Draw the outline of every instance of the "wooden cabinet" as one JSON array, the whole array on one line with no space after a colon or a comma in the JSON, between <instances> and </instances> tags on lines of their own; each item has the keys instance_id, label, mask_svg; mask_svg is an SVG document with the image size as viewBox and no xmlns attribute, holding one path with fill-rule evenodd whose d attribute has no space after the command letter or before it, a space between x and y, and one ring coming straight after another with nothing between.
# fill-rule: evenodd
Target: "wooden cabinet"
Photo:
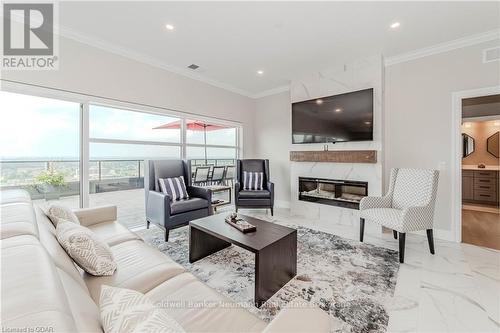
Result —
<instances>
[{"instance_id":1,"label":"wooden cabinet","mask_svg":"<svg viewBox=\"0 0 500 333\"><path fill-rule=\"evenodd\" d=\"M463 172L462 181L462 200L466 200L469 201L474 199L474 181L473 174L467 175Z\"/></svg>"},{"instance_id":2,"label":"wooden cabinet","mask_svg":"<svg viewBox=\"0 0 500 333\"><path fill-rule=\"evenodd\" d=\"M494 170L462 170L462 200L468 202L498 205L499 201L498 185L499 179L499 172Z\"/></svg>"}]
</instances>

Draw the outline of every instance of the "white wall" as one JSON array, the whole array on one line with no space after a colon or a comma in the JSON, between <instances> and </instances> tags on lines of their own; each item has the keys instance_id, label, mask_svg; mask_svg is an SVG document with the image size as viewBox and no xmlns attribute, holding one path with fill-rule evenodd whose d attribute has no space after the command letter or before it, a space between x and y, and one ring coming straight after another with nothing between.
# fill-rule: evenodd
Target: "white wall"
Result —
<instances>
[{"instance_id":1,"label":"white wall","mask_svg":"<svg viewBox=\"0 0 500 333\"><path fill-rule=\"evenodd\" d=\"M385 159L386 165L385 172L387 176L392 167L438 168L442 165L435 217L436 228L451 232L452 201L450 168L452 163L452 92L500 85L500 62L482 63L482 49L499 45L500 41L489 42L434 55L387 67L385 73Z\"/></svg>"},{"instance_id":2,"label":"white wall","mask_svg":"<svg viewBox=\"0 0 500 333\"><path fill-rule=\"evenodd\" d=\"M441 172L437 203L435 225L441 232L436 232L436 237L452 238L452 222L450 166L452 162L452 130L451 126L452 104L452 92L491 86L500 85L500 62L482 63L482 49L499 45L500 41L491 41L386 67L384 76L385 104L383 127L384 131L384 171L386 180L392 167L445 168ZM277 179L275 171L274 178L280 197L287 197L283 191L288 190L286 172L282 168L285 164L284 157L290 148L290 128L283 128L290 125L290 102L285 101L286 93L265 97L257 102L256 115L256 124L262 124L267 119L276 119L279 127L278 131L272 132L273 124L269 123L262 131L257 125L255 134L259 142L268 142L269 146L257 143L255 155L270 157L271 165L278 164L282 174ZM273 152L280 152L280 159L273 160Z\"/></svg>"},{"instance_id":3,"label":"white wall","mask_svg":"<svg viewBox=\"0 0 500 333\"><path fill-rule=\"evenodd\" d=\"M249 98L164 70L142 63L66 38L61 37L60 41L59 70L51 71L1 71L1 78L26 83L70 91L76 93L87 94L129 102L145 104L152 106L188 112L242 123L244 136L243 142L245 155L251 155L253 144L253 113L255 101Z\"/></svg>"},{"instance_id":4,"label":"white wall","mask_svg":"<svg viewBox=\"0 0 500 333\"><path fill-rule=\"evenodd\" d=\"M255 112L255 144L254 149L258 158L265 158L270 160L270 167L271 179L275 184L275 203L277 207L288 207L290 199L290 172L289 149L291 141L291 120L290 116L291 112L290 96L290 92L284 92L279 94L261 98L256 101Z\"/></svg>"}]
</instances>

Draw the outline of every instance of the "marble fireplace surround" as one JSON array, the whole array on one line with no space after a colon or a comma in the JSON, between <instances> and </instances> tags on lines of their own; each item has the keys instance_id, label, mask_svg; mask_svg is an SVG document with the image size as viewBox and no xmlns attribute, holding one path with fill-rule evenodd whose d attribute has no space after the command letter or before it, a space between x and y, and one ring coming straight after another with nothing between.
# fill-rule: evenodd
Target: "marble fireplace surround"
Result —
<instances>
[{"instance_id":1,"label":"marble fireplace surround","mask_svg":"<svg viewBox=\"0 0 500 333\"><path fill-rule=\"evenodd\" d=\"M383 172L383 79L384 69L382 55L378 55L309 74L291 81L291 103L370 88L374 88L373 141L359 142L341 142L334 144L329 144L329 151L375 151L376 158L374 163L342 163L307 161L290 161L290 182L291 186L290 211L292 215L302 216L313 222L327 221L332 224L351 225L355 226L359 224L359 211L354 209L332 206L299 200L299 194L298 181L299 177L312 177L334 179L341 179L368 182L368 196L381 196L383 192L382 176ZM322 151L324 144L293 144L290 148L290 152L305 151Z\"/></svg>"}]
</instances>

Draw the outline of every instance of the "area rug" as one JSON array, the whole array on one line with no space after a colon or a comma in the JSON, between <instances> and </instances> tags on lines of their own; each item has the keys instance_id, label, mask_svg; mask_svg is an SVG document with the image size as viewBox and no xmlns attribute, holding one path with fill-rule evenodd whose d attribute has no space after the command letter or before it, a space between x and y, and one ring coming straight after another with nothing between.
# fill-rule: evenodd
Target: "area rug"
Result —
<instances>
[{"instance_id":1,"label":"area rug","mask_svg":"<svg viewBox=\"0 0 500 333\"><path fill-rule=\"evenodd\" d=\"M298 229L298 255L297 276L286 285L260 308L252 307L254 290L254 255L236 246L232 246L200 260L192 264L188 263L188 227L182 228L171 231L169 242L165 244L163 231L158 228L143 230L137 232L145 241L157 247L208 285L240 304L264 320L268 322L290 301L298 296L317 305L331 316L337 332L385 332L389 319L385 305L388 304L394 292L399 265L397 252L389 249L378 247L303 227L289 226Z\"/></svg>"}]
</instances>

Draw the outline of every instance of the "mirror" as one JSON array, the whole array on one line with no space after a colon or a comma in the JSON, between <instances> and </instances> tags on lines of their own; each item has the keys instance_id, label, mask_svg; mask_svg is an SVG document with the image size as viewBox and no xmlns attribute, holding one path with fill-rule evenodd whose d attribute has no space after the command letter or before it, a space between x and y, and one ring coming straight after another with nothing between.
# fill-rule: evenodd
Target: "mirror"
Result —
<instances>
[{"instance_id":1,"label":"mirror","mask_svg":"<svg viewBox=\"0 0 500 333\"><path fill-rule=\"evenodd\" d=\"M500 132L496 132L487 139L487 151L494 156L498 158L500 153L499 150L499 134Z\"/></svg>"},{"instance_id":2,"label":"mirror","mask_svg":"<svg viewBox=\"0 0 500 333\"><path fill-rule=\"evenodd\" d=\"M462 147L463 145L462 152L462 157L464 158L468 156L474 152L475 147L475 143L474 138L464 133L462 135Z\"/></svg>"}]
</instances>

